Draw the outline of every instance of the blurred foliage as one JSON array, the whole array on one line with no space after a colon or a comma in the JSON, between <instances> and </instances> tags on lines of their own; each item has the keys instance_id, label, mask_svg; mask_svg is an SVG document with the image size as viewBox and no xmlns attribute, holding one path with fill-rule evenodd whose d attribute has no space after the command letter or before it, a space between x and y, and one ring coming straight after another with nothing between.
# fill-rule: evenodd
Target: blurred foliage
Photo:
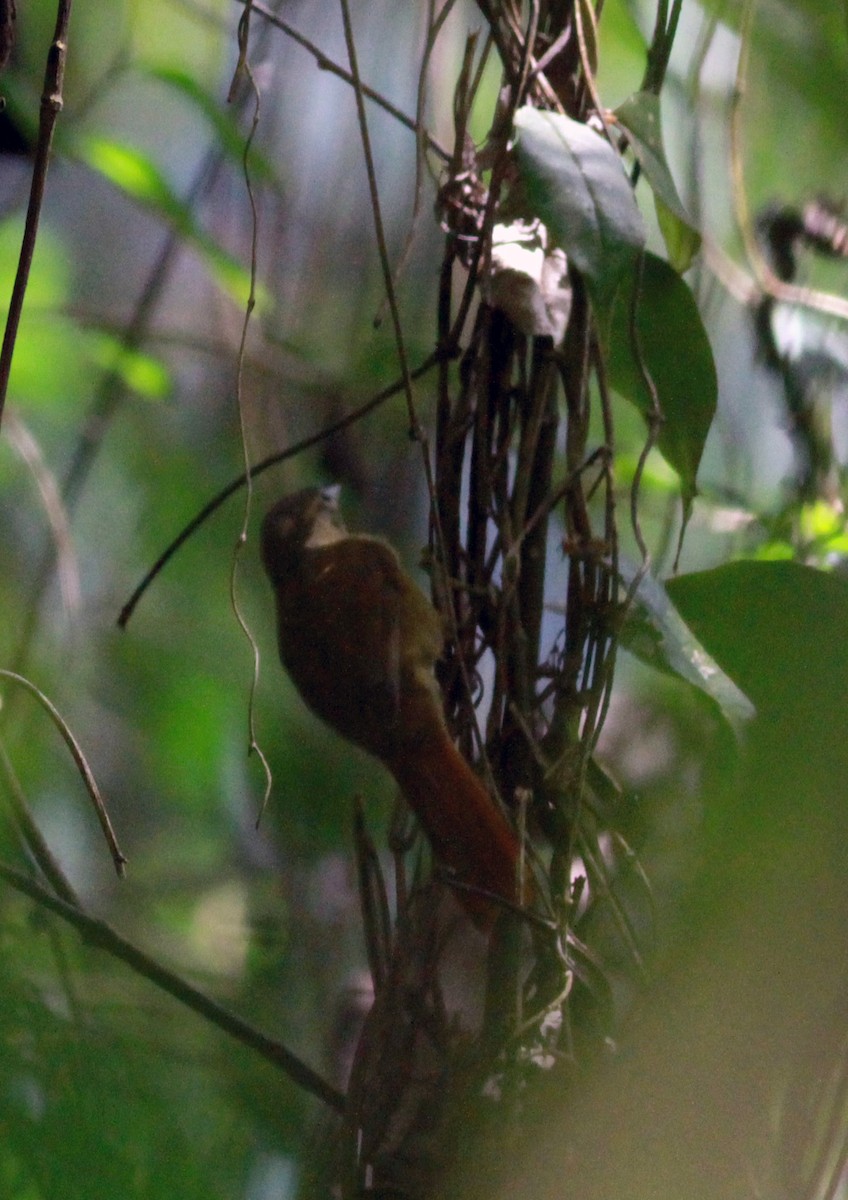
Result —
<instances>
[{"instance_id":1,"label":"blurred foliage","mask_svg":"<svg viewBox=\"0 0 848 1200\"><path fill-rule=\"evenodd\" d=\"M305 713L276 662L269 597L255 558L256 515L281 492L317 480L344 480L355 526L384 532L415 567L425 538L427 496L400 398L257 481L236 591L262 654L255 716L275 785L259 826L263 773L247 752L251 654L229 604L230 571L245 501L238 495L182 549L149 591L125 633L115 627L120 608L140 576L187 520L243 467L235 368L250 266L252 225L241 160L254 102L246 85L228 108L239 7L220 0L127 0L73 11L65 94L0 444L0 665L26 673L52 698L83 745L130 863L125 881L116 880L80 782L54 731L28 697L2 690L0 794L20 793L83 902L144 947L338 1081L364 962L351 857L352 796L361 794L380 847L393 796L382 772ZM792 837L805 853L803 911L842 910L844 845L827 857L845 777L845 461L848 456L848 398L843 387L817 399L834 431L839 485L815 501L799 502L783 377L761 356L735 211L728 141L742 6L686 0L661 102L666 169L705 246L684 283L666 265L666 242L644 179L636 192L649 241L644 349L670 418L643 471L639 512L658 578L670 574L681 523L680 489L694 505L671 598L708 652L757 707L750 760L769 781L761 799L716 708L623 651L599 759L625 790L618 826L653 881L653 911L635 869L621 884L644 940L673 944L694 886L705 926L731 908L741 877L756 891L764 828L780 869L793 870ZM0 885L0 1194L12 1200L133 1197L269 1200L293 1195L318 1108L279 1073ZM399 375L389 321L374 327L382 292L351 89L278 28L253 13L250 58L262 101L249 164L258 207L258 304L247 339L242 400L249 455L255 462L336 420ZM744 181L751 213L774 201L800 206L819 194L844 199L844 99L848 61L844 6L812 0L760 0L751 32L749 78L741 103ZM424 7L371 0L354 5L362 77L407 114L415 113ZM655 12L652 2L605 0L599 25L599 94L610 110L640 90ZM413 367L431 351L442 234L432 214L436 186L425 172L421 210L398 292ZM391 261L399 263L412 222L417 144L407 127L369 107ZM17 47L0 83L10 124L31 146L55 5L19 3ZM481 24L475 5L463 0L450 13L432 59L425 116L434 136L451 144L451 96L467 31ZM611 371L622 514L644 440L645 396L614 348ZM0 304L11 290L29 182L30 158L0 149ZM279 12L336 63L347 63L337 3L295 0ZM623 1015L635 1000L614 922L600 916L584 932L615 978ZM805 256L798 282L846 293L846 265ZM800 337L828 331L833 359L845 350L846 322L804 309ZM472 131L483 142L500 82L493 72L479 94ZM3 861L28 862L6 806L0 824ZM811 920L806 956L827 958L833 924ZM434 389L426 379L416 392L424 422L432 421ZM556 1149L538 1194L556 1196ZM833 975L811 971L808 986L833 991ZM698 892L698 869L718 859L722 866ZM636 541L622 520L622 547L636 559ZM619 311L618 350L629 332Z\"/></svg>"}]
</instances>

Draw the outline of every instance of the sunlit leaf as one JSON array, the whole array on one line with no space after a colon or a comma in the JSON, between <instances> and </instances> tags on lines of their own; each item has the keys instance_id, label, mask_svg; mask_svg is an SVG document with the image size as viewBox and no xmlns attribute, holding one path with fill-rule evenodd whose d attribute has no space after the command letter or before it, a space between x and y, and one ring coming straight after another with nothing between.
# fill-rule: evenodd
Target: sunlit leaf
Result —
<instances>
[{"instance_id":1,"label":"sunlit leaf","mask_svg":"<svg viewBox=\"0 0 848 1200\"><path fill-rule=\"evenodd\" d=\"M645 255L635 323L642 358L656 389L663 418L658 437L658 448L680 477L684 499L688 506L696 492L696 477L706 439L713 419L717 400L717 377L711 348L692 293L680 276L663 260L649 253ZM633 343L631 327L631 297L623 293L616 298L611 329L608 367L610 383L617 393L637 406L646 417L652 410L652 396Z\"/></svg>"},{"instance_id":2,"label":"sunlit leaf","mask_svg":"<svg viewBox=\"0 0 848 1200\"><path fill-rule=\"evenodd\" d=\"M795 559L795 549L790 542L780 539L767 541L755 549L752 557L760 561L790 561Z\"/></svg>"},{"instance_id":3,"label":"sunlit leaf","mask_svg":"<svg viewBox=\"0 0 848 1200\"><path fill-rule=\"evenodd\" d=\"M193 223L187 208L172 189L160 170L150 158L134 147L103 138L89 137L83 144L83 156L89 165L135 199L158 210L187 231L191 229Z\"/></svg>"},{"instance_id":4,"label":"sunlit leaf","mask_svg":"<svg viewBox=\"0 0 848 1200\"><path fill-rule=\"evenodd\" d=\"M632 271L646 240L643 222L620 159L606 139L585 125L561 115L525 107L516 112L517 158L532 207L585 278L593 300L602 311L608 309L624 276Z\"/></svg>"},{"instance_id":5,"label":"sunlit leaf","mask_svg":"<svg viewBox=\"0 0 848 1200\"><path fill-rule=\"evenodd\" d=\"M171 390L171 376L167 367L160 360L149 354L126 347L117 339L107 334L89 334L92 357L102 368L118 375L123 381L126 387L145 399L154 400L166 399Z\"/></svg>"},{"instance_id":6,"label":"sunlit leaf","mask_svg":"<svg viewBox=\"0 0 848 1200\"><path fill-rule=\"evenodd\" d=\"M58 313L29 313L25 312L16 341L10 379L10 397L25 410L36 408L46 410L55 409L57 415L74 407L90 393L93 375L85 339L74 322Z\"/></svg>"},{"instance_id":7,"label":"sunlit leaf","mask_svg":"<svg viewBox=\"0 0 848 1200\"><path fill-rule=\"evenodd\" d=\"M633 453L623 453L616 458L616 478L623 486L632 484L641 465L641 488L658 495L672 497L679 494L680 482L677 474L659 453L653 451L643 463L640 455Z\"/></svg>"},{"instance_id":8,"label":"sunlit leaf","mask_svg":"<svg viewBox=\"0 0 848 1200\"><path fill-rule=\"evenodd\" d=\"M811 540L831 538L840 534L844 526L844 518L840 505L835 505L824 500L820 500L803 506L799 514L799 522L801 531L804 537Z\"/></svg>"}]
</instances>

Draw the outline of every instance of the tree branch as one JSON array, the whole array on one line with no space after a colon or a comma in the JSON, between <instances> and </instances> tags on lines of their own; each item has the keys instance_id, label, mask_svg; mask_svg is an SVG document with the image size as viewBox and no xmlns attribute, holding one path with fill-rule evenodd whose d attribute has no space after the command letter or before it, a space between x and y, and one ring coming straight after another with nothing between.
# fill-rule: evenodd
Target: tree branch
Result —
<instances>
[{"instance_id":1,"label":"tree branch","mask_svg":"<svg viewBox=\"0 0 848 1200\"><path fill-rule=\"evenodd\" d=\"M132 944L105 922L54 896L38 883L8 865L0 863L0 877L11 886L76 928L83 940L88 944L104 951L128 965L134 971L286 1073L294 1082L337 1112L344 1113L346 1105L346 1097L283 1045L267 1036L221 1006L215 1001Z\"/></svg>"},{"instance_id":2,"label":"tree branch","mask_svg":"<svg viewBox=\"0 0 848 1200\"><path fill-rule=\"evenodd\" d=\"M39 131L28 206L18 267L11 297L0 357L0 425L2 420L16 339L36 241L55 124L63 105L62 95L67 47L67 36L72 0L59 0L53 41L48 52L40 110Z\"/></svg>"}]
</instances>

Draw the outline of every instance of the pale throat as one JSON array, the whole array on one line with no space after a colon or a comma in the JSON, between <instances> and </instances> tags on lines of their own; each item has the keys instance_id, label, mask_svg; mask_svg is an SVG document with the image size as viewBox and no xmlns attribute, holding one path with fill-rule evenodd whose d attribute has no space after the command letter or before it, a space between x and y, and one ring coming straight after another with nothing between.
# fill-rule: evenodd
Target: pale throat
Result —
<instances>
[{"instance_id":1,"label":"pale throat","mask_svg":"<svg viewBox=\"0 0 848 1200\"><path fill-rule=\"evenodd\" d=\"M308 538L304 544L305 549L315 549L325 547L336 543L347 536L347 532L333 513L325 511L320 511L314 522Z\"/></svg>"}]
</instances>

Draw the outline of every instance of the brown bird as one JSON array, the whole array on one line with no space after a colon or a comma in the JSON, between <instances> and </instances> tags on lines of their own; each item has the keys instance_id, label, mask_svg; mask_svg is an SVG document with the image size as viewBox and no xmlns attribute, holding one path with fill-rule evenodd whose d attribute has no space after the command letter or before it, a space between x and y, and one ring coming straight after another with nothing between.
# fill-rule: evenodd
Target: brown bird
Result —
<instances>
[{"instance_id":1,"label":"brown bird","mask_svg":"<svg viewBox=\"0 0 848 1200\"><path fill-rule=\"evenodd\" d=\"M308 706L337 732L378 758L391 772L429 839L435 858L464 884L458 897L479 925L491 925L499 909L491 894L516 904L519 843L512 828L452 741L446 727L434 666L443 649L443 623L433 606L403 570L394 548L378 537L348 533L338 511L338 488L311 488L281 499L266 515L261 530L261 555L276 596L279 658Z\"/></svg>"}]
</instances>

